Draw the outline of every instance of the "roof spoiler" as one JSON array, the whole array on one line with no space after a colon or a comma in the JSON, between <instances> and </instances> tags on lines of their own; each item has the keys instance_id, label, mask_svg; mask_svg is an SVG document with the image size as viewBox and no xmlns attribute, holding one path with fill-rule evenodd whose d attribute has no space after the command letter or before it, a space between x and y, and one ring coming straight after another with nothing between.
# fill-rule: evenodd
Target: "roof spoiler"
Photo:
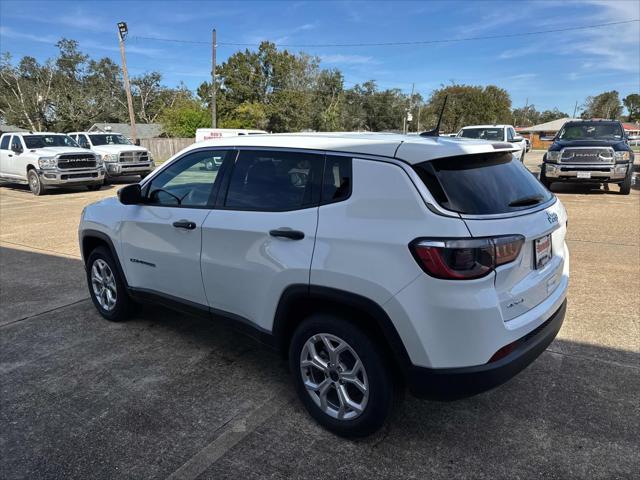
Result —
<instances>
[{"instance_id":1,"label":"roof spoiler","mask_svg":"<svg viewBox=\"0 0 640 480\"><path fill-rule=\"evenodd\" d=\"M421 133L420 134L421 137L438 137L442 118L448 97L448 95L445 95L445 96L441 110L439 115L437 124L435 128Z\"/></svg>"}]
</instances>

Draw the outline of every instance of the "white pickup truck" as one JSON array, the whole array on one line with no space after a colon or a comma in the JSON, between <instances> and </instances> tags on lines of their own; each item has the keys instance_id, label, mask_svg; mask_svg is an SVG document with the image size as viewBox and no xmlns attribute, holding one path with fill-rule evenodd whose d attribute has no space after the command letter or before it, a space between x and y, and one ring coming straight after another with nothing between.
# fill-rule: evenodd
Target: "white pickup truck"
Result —
<instances>
[{"instance_id":1,"label":"white pickup truck","mask_svg":"<svg viewBox=\"0 0 640 480\"><path fill-rule=\"evenodd\" d=\"M106 171L105 183L108 183L111 178L121 176L138 175L143 179L154 170L155 164L149 151L141 146L133 145L129 139L120 133L108 132L72 132L68 134L82 147L90 149L99 154L104 162Z\"/></svg>"},{"instance_id":2,"label":"white pickup truck","mask_svg":"<svg viewBox=\"0 0 640 480\"><path fill-rule=\"evenodd\" d=\"M521 161L524 162L525 155L527 151L527 144L525 138L517 134L513 126L509 125L501 125L496 124L492 125L477 125L465 126L458 132L457 137L465 138L480 139L495 142L508 143L513 147L519 149L513 155Z\"/></svg>"},{"instance_id":3,"label":"white pickup truck","mask_svg":"<svg viewBox=\"0 0 640 480\"><path fill-rule=\"evenodd\" d=\"M73 139L64 134L40 132L5 133L0 138L0 179L8 182L28 184L33 195L43 195L49 187L59 187L85 185L90 190L98 190L104 182L105 172L102 161L98 156L91 151L80 147Z\"/></svg>"}]
</instances>

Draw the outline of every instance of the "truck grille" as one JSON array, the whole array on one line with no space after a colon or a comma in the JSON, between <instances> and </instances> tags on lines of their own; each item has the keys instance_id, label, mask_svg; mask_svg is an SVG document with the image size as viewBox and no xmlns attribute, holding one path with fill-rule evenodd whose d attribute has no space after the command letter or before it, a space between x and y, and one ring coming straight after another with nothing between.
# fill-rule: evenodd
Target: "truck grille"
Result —
<instances>
[{"instance_id":1,"label":"truck grille","mask_svg":"<svg viewBox=\"0 0 640 480\"><path fill-rule=\"evenodd\" d=\"M129 162L149 162L148 152L144 151L126 151L120 153L119 157L119 161L124 163Z\"/></svg>"},{"instance_id":2,"label":"truck grille","mask_svg":"<svg viewBox=\"0 0 640 480\"><path fill-rule=\"evenodd\" d=\"M593 147L595 148L567 148L562 151L561 163L613 163L614 154L612 149L603 147L604 148Z\"/></svg>"},{"instance_id":3,"label":"truck grille","mask_svg":"<svg viewBox=\"0 0 640 480\"><path fill-rule=\"evenodd\" d=\"M90 154L62 154L58 156L58 169L94 168L96 167L96 160L94 155Z\"/></svg>"}]
</instances>

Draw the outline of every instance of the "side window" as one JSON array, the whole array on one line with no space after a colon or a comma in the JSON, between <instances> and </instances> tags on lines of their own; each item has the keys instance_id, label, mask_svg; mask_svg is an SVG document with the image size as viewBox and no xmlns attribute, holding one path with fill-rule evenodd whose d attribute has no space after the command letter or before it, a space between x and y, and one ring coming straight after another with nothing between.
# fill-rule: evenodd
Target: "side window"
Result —
<instances>
[{"instance_id":1,"label":"side window","mask_svg":"<svg viewBox=\"0 0 640 480\"><path fill-rule=\"evenodd\" d=\"M323 162L323 155L318 154L274 151L241 151L231 173L225 204L228 208L244 210L271 211L281 211L294 210L318 204L320 193L320 178L322 174Z\"/></svg>"},{"instance_id":2,"label":"side window","mask_svg":"<svg viewBox=\"0 0 640 480\"><path fill-rule=\"evenodd\" d=\"M508 128L507 131L507 140L512 142L515 136L515 132L512 128Z\"/></svg>"},{"instance_id":3,"label":"side window","mask_svg":"<svg viewBox=\"0 0 640 480\"><path fill-rule=\"evenodd\" d=\"M329 203L344 200L350 196L352 185L352 159L347 157L335 156L328 155L326 158L322 190L321 203Z\"/></svg>"},{"instance_id":4,"label":"side window","mask_svg":"<svg viewBox=\"0 0 640 480\"><path fill-rule=\"evenodd\" d=\"M14 135L12 138L11 145L11 150L12 150L17 153L22 153L24 149L20 140L19 136Z\"/></svg>"},{"instance_id":5,"label":"side window","mask_svg":"<svg viewBox=\"0 0 640 480\"><path fill-rule=\"evenodd\" d=\"M80 147L89 149L90 148L91 148L87 138L86 135L79 134L78 136L77 134L76 140Z\"/></svg>"},{"instance_id":6,"label":"side window","mask_svg":"<svg viewBox=\"0 0 640 480\"><path fill-rule=\"evenodd\" d=\"M11 137L10 135L6 135L4 136L3 136L0 142L0 149L5 150L9 150L10 139Z\"/></svg>"},{"instance_id":7,"label":"side window","mask_svg":"<svg viewBox=\"0 0 640 480\"><path fill-rule=\"evenodd\" d=\"M226 157L234 154L232 150L205 150L188 154L158 174L146 188L146 203L152 205L178 207L205 207L213 205L220 180L218 174Z\"/></svg>"}]
</instances>

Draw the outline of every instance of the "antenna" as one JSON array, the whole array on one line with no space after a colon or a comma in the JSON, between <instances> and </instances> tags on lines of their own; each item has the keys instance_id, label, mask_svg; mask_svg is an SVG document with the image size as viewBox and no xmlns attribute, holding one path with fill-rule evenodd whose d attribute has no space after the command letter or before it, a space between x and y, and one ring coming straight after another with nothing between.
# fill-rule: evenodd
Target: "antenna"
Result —
<instances>
[{"instance_id":1,"label":"antenna","mask_svg":"<svg viewBox=\"0 0 640 480\"><path fill-rule=\"evenodd\" d=\"M445 96L436 127L434 129L426 131L421 133L420 136L424 137L428 137L433 136L438 137L440 128L441 122L445 108L448 97L448 95L445 95Z\"/></svg>"}]
</instances>

